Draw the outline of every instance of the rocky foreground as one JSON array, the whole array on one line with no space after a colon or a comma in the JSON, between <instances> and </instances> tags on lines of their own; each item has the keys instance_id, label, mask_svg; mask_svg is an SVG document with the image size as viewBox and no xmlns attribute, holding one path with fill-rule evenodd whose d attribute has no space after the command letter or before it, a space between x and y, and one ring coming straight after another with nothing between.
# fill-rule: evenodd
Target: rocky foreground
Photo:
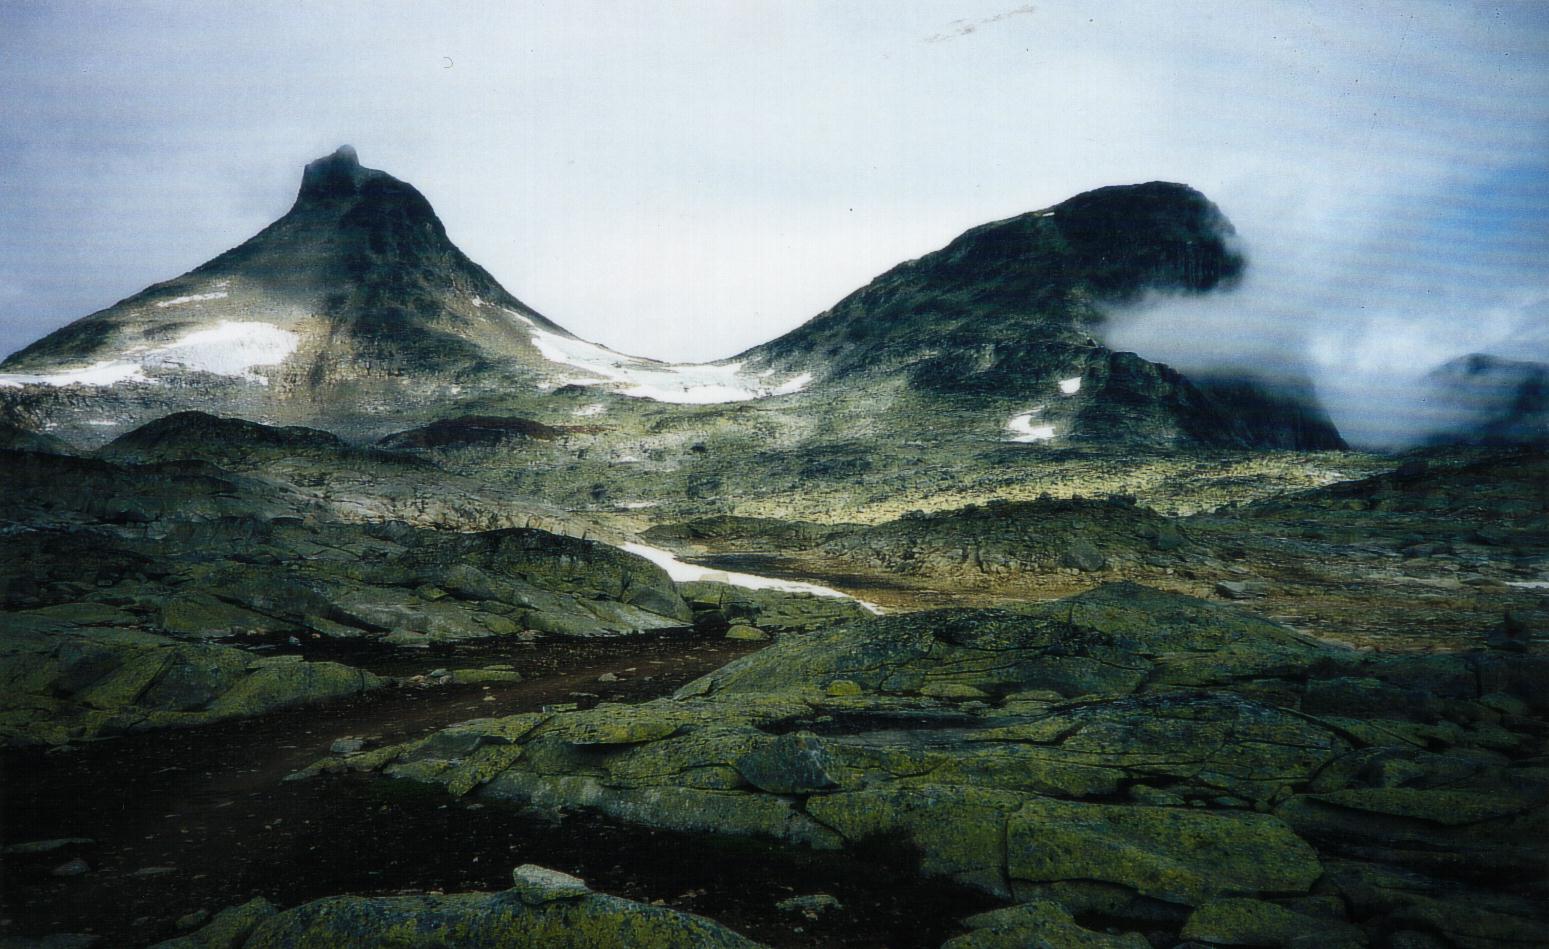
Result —
<instances>
[{"instance_id":1,"label":"rocky foreground","mask_svg":"<svg viewBox=\"0 0 1549 949\"><path fill-rule=\"evenodd\" d=\"M563 949L616 945L655 949L698 949L756 947L756 943L702 917L591 892L582 880L557 871L525 864L513 872L514 887L506 892L376 898L331 897L281 912L262 898L224 911L195 933L159 944L159 949L214 949L221 946L247 949L353 945L504 947L553 947Z\"/></svg>"},{"instance_id":2,"label":"rocky foreground","mask_svg":"<svg viewBox=\"0 0 1549 949\"><path fill-rule=\"evenodd\" d=\"M968 918L952 946L1531 946L1549 939L1542 840L1549 814L1545 677L1549 662L1537 655L1470 652L1389 657L1330 646L1228 607L1124 584L1016 611L947 610L868 620L781 641L651 703L468 721L419 741L321 761L302 775L350 770L445 786L450 794L556 812L585 808L638 824L717 835L771 838L807 848L888 850L917 859L919 874L960 882L1004 900L1006 908ZM393 913L346 899L352 917L392 925ZM328 923L292 922L296 933L326 932Z\"/></svg>"},{"instance_id":3,"label":"rocky foreground","mask_svg":"<svg viewBox=\"0 0 1549 949\"><path fill-rule=\"evenodd\" d=\"M52 745L166 727L200 725L354 695L391 684L384 676L328 659L329 646L431 649L502 637L513 641L628 636L663 630L756 623L771 629L805 628L865 613L851 601L769 591L741 591L720 583L676 584L658 565L603 543L532 528L440 530L399 520L356 521L327 500L275 475L242 474L198 460L121 463L49 453L0 450L5 489L0 501L0 584L0 745ZM449 669L461 683L499 681L510 672L475 667Z\"/></svg>"}]
</instances>

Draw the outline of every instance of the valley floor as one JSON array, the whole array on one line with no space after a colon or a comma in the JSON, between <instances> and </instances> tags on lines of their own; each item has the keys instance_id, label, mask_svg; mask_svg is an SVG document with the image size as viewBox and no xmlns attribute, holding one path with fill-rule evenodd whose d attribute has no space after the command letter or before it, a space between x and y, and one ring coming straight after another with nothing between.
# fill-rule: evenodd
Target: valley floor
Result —
<instances>
[{"instance_id":1,"label":"valley floor","mask_svg":"<svg viewBox=\"0 0 1549 949\"><path fill-rule=\"evenodd\" d=\"M1362 455L1091 459L988 473L964 491L913 491L820 480L808 496L737 483L738 495L696 500L664 489L646 506L524 502L491 459L378 453L315 441L240 457L8 452L0 548L5 634L0 644L1 945L285 945L296 933L361 942L394 919L417 918L423 945L477 919L491 945L551 926L659 926L670 944L895 947L1266 945L1529 946L1548 938L1549 861L1540 843L1549 809L1549 703L1541 643L1549 616L1549 456L1534 450L1448 451L1395 460ZM721 572L830 587L856 599L732 585ZM702 570L681 580L613 545L659 551ZM560 498L593 471L535 473ZM586 896L561 879L511 872L533 864L586 880Z\"/></svg>"}]
</instances>

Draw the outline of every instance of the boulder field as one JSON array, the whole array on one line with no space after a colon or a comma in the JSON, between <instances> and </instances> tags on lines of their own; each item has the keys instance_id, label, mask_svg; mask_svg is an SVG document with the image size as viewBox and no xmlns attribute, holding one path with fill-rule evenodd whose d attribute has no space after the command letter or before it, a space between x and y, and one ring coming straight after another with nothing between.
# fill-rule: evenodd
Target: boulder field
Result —
<instances>
[{"instance_id":1,"label":"boulder field","mask_svg":"<svg viewBox=\"0 0 1549 949\"><path fill-rule=\"evenodd\" d=\"M468 721L417 741L319 762L307 772L362 771L445 786L451 794L548 811L591 809L643 825L716 835L771 838L817 849L885 848L917 861L919 874L961 882L1007 901L1006 908L968 918L952 946L1318 945L1490 946L1542 944L1549 934L1542 893L1549 773L1544 766L1546 660L1536 655L1469 652L1389 656L1332 646L1229 607L1130 584L1112 584L1072 598L1010 611L953 609L864 620L778 641L651 703Z\"/></svg>"}]
</instances>

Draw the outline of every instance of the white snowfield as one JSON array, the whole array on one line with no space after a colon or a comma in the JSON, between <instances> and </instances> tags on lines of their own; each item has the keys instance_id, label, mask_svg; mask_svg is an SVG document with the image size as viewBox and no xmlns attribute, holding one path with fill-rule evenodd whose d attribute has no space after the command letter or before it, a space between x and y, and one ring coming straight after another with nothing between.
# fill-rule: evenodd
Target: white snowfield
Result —
<instances>
[{"instance_id":1,"label":"white snowfield","mask_svg":"<svg viewBox=\"0 0 1549 949\"><path fill-rule=\"evenodd\" d=\"M683 562L668 551L636 543L623 543L621 549L642 557L663 568L674 582L714 581L750 589L761 590L765 589L835 598L851 599L872 613L879 615L883 612L880 607L828 587L807 583L718 570Z\"/></svg>"},{"instance_id":2,"label":"white snowfield","mask_svg":"<svg viewBox=\"0 0 1549 949\"><path fill-rule=\"evenodd\" d=\"M1077 393L1081 389L1082 380L1083 379L1079 376L1069 378L1059 381L1059 388L1063 394L1070 395Z\"/></svg>"},{"instance_id":3,"label":"white snowfield","mask_svg":"<svg viewBox=\"0 0 1549 949\"><path fill-rule=\"evenodd\" d=\"M172 370L195 371L237 378L247 382L267 385L269 380L251 370L281 363L295 351L300 341L297 334L266 323L226 321L209 328L190 332L169 345L128 352L118 359L94 363L89 366L39 374L19 373L0 373L0 387L18 387L26 385L68 386L72 385L109 386L123 382L156 383L146 370L165 371Z\"/></svg>"},{"instance_id":4,"label":"white snowfield","mask_svg":"<svg viewBox=\"0 0 1549 949\"><path fill-rule=\"evenodd\" d=\"M1034 424L1034 420L1042 410L1042 405L1025 413L1014 416L1008 421L1006 427L1012 434L1011 441L1027 443L1052 440L1055 436L1055 427L1051 424Z\"/></svg>"},{"instance_id":5,"label":"white snowfield","mask_svg":"<svg viewBox=\"0 0 1549 949\"><path fill-rule=\"evenodd\" d=\"M627 396L680 404L706 404L736 402L799 392L812 382L812 375L803 373L777 385L743 372L741 363L711 364L669 364L618 353L597 344L551 332L529 318L507 307L500 308L529 330L532 343L547 360L588 373L592 378L580 377L569 379L564 384L596 384L599 380L617 384L615 391ZM474 298L475 305L485 305L484 301Z\"/></svg>"}]
</instances>

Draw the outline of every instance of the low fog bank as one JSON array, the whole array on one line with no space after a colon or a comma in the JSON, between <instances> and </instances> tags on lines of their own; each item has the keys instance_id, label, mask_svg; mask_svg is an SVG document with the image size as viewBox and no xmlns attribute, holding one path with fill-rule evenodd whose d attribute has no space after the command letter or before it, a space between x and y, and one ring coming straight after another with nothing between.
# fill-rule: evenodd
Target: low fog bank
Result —
<instances>
[{"instance_id":1,"label":"low fog bank","mask_svg":"<svg viewBox=\"0 0 1549 949\"><path fill-rule=\"evenodd\" d=\"M1452 207L1431 218L1411 206L1402 214L1349 215L1340 221L1255 220L1255 214L1235 215L1249 268L1236 288L1204 295L1157 295L1111 312L1101 334L1107 346L1133 352L1196 376L1249 375L1286 389L1309 381L1342 434L1354 448L1401 450L1469 422L1494 387L1510 385L1510 378L1472 377L1481 390L1464 394L1428 376L1451 361L1477 352L1525 362L1549 362L1549 278L1541 264L1549 255L1549 235L1541 224L1520 227L1523 217L1545 220L1549 192L1536 180L1530 186L1479 197L1472 207Z\"/></svg>"}]
</instances>

